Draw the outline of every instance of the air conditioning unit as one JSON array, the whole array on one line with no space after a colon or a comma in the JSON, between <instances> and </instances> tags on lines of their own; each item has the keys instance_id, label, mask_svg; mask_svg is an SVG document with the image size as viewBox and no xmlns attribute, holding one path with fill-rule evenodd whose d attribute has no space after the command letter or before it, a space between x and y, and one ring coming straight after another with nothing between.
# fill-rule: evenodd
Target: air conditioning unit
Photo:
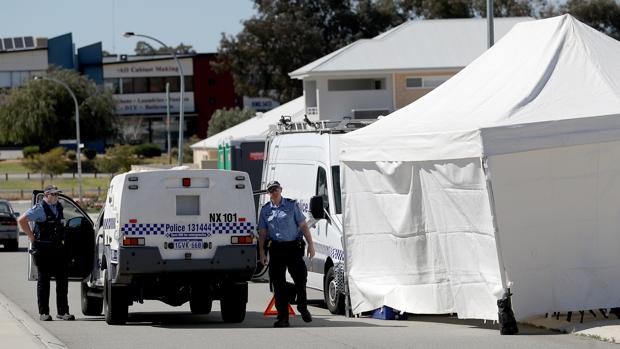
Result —
<instances>
[{"instance_id":1,"label":"air conditioning unit","mask_svg":"<svg viewBox=\"0 0 620 349\"><path fill-rule=\"evenodd\" d=\"M391 111L388 109L352 109L352 115L353 119L376 119L378 116L383 115L388 115Z\"/></svg>"}]
</instances>

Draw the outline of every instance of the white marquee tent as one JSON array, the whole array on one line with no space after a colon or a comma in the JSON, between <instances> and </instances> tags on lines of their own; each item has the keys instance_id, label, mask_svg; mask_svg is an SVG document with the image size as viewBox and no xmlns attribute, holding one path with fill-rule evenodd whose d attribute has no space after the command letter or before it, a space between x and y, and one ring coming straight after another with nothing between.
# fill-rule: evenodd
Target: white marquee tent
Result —
<instances>
[{"instance_id":1,"label":"white marquee tent","mask_svg":"<svg viewBox=\"0 0 620 349\"><path fill-rule=\"evenodd\" d=\"M419 100L366 127L343 136L341 151L347 272L353 312L358 313L385 305L412 313L457 313L460 318L497 319L497 300L509 285L517 320L545 312L620 307L620 43L567 15L559 17L517 24L502 40L454 77Z\"/></svg>"}]
</instances>

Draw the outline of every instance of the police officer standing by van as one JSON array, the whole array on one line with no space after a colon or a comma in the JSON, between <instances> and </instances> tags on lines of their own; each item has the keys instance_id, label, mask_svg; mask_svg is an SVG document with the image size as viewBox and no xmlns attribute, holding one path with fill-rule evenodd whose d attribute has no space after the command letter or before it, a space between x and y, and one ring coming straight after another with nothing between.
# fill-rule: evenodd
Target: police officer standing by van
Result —
<instances>
[{"instance_id":1,"label":"police officer standing by van","mask_svg":"<svg viewBox=\"0 0 620 349\"><path fill-rule=\"evenodd\" d=\"M286 268L294 281L297 298L297 308L304 322L312 322L312 317L307 308L306 286L307 278L307 269L303 259L305 243L303 239L304 236L308 245L307 254L311 259L315 253L312 238L303 214L295 201L282 197L282 187L278 181L270 181L267 186L271 200L261 207L259 219L259 250L261 262L266 266L267 262L265 247L267 243L270 257L269 270L269 277L274 289L275 304L278 314L278 320L274 323L274 327L289 327L288 315L288 299L286 279Z\"/></svg>"},{"instance_id":2,"label":"police officer standing by van","mask_svg":"<svg viewBox=\"0 0 620 349\"><path fill-rule=\"evenodd\" d=\"M56 282L57 318L64 320L75 320L74 316L69 314L68 297L68 263L64 244L63 207L58 201L60 191L55 185L48 185L44 190L44 196L42 200L22 215L18 220L19 225L33 245L32 253L38 270L37 293L38 307L41 321L51 321L49 306L50 282L51 276L55 277ZM34 232L30 227L28 222L35 222Z\"/></svg>"}]
</instances>

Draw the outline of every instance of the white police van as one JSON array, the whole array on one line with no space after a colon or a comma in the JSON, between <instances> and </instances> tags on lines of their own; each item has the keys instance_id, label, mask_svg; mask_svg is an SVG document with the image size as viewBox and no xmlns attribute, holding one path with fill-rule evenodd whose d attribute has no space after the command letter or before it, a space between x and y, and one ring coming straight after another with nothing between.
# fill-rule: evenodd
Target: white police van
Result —
<instances>
[{"instance_id":1,"label":"white police van","mask_svg":"<svg viewBox=\"0 0 620 349\"><path fill-rule=\"evenodd\" d=\"M307 217L315 248L315 257L307 261L308 275L307 287L322 291L328 308L333 314L344 314L345 307L344 264L344 251L342 241L342 209L339 158L340 137L345 133L366 126L376 120L352 120L291 123L284 116L281 122L267 136L265 148L265 159L262 178L262 188L271 180L278 180L283 188L283 197L296 200L302 211ZM311 201L315 202L321 203L319 211L325 210L328 214L316 213L317 221L310 213ZM259 207L269 200L269 195L261 195Z\"/></svg>"},{"instance_id":2,"label":"white police van","mask_svg":"<svg viewBox=\"0 0 620 349\"><path fill-rule=\"evenodd\" d=\"M256 222L251 184L246 172L213 170L177 170L173 169L123 173L112 178L104 207L91 230L90 248L83 251L83 262L87 259L87 250L92 258L90 262L84 262L90 269L87 274L74 275L82 282L82 312L86 315L100 315L103 307L107 324L124 324L128 316L128 305L146 300L159 300L172 306L179 306L189 301L191 312L195 314L210 313L213 299L220 301L222 319L226 322L242 322L245 317L248 290L247 285L255 270L257 260L254 239ZM89 220L86 216L78 225L86 227ZM65 217L70 199L64 197Z\"/></svg>"}]
</instances>

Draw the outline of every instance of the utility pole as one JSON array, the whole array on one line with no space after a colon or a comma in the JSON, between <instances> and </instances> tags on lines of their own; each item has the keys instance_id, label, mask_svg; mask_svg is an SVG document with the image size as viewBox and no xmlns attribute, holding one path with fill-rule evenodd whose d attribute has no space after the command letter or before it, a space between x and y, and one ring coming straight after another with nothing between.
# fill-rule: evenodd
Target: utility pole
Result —
<instances>
[{"instance_id":1,"label":"utility pole","mask_svg":"<svg viewBox=\"0 0 620 349\"><path fill-rule=\"evenodd\" d=\"M488 48L491 48L494 44L494 20L493 22L494 17L493 0L487 0L487 28L488 44Z\"/></svg>"}]
</instances>

